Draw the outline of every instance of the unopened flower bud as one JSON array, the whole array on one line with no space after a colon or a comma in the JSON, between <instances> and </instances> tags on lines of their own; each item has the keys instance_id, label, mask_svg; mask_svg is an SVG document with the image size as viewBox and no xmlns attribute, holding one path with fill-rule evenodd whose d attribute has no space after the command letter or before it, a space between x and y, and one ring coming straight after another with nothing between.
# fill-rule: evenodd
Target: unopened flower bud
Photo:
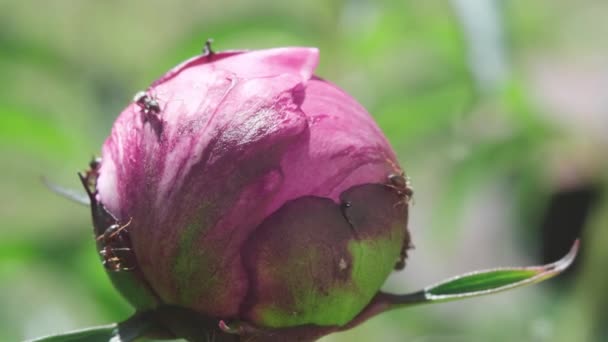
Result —
<instances>
[{"instance_id":1,"label":"unopened flower bud","mask_svg":"<svg viewBox=\"0 0 608 342\"><path fill-rule=\"evenodd\" d=\"M240 321L262 329L280 329L306 327L345 327L363 312L395 266L402 267L410 241L407 226L408 205L412 190L387 140L364 108L338 87L314 75L319 53L315 48L282 48L256 51L210 52L186 61L159 79L121 113L104 145L100 163L92 176L92 190L99 215L95 222L98 245L107 269L117 274L135 274L156 304L186 308L223 321Z\"/></svg>"}]
</instances>

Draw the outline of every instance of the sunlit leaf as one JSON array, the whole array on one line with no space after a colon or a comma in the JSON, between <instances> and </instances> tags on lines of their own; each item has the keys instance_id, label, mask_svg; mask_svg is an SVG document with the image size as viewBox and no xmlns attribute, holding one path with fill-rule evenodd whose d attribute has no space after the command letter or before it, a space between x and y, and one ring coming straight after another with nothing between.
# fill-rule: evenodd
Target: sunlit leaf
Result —
<instances>
[{"instance_id":1,"label":"sunlit leaf","mask_svg":"<svg viewBox=\"0 0 608 342\"><path fill-rule=\"evenodd\" d=\"M537 283L553 277L559 274L569 267L576 257L580 242L576 240L569 253L556 262L540 266L524 267L506 267L487 270L476 271L451 278L434 285L429 286L422 290L414 293L403 295L386 295L392 306L397 307L408 305L434 303L456 300L490 294Z\"/></svg>"},{"instance_id":2,"label":"sunlit leaf","mask_svg":"<svg viewBox=\"0 0 608 342\"><path fill-rule=\"evenodd\" d=\"M147 315L136 314L124 322L83 329L54 335L51 335L28 341L31 342L109 342L125 342L132 341L143 336L153 328L151 321Z\"/></svg>"},{"instance_id":3,"label":"sunlit leaf","mask_svg":"<svg viewBox=\"0 0 608 342\"><path fill-rule=\"evenodd\" d=\"M118 342L127 340L120 337L117 324L112 324L90 328L54 335L47 336L30 341L33 342L56 342L79 341L98 342L107 341Z\"/></svg>"}]
</instances>

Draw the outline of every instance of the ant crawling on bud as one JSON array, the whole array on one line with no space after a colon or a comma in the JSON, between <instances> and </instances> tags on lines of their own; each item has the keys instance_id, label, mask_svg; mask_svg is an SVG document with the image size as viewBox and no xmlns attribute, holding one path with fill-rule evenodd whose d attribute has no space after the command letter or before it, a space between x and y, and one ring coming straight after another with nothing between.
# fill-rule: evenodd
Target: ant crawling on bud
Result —
<instances>
[{"instance_id":1,"label":"ant crawling on bud","mask_svg":"<svg viewBox=\"0 0 608 342\"><path fill-rule=\"evenodd\" d=\"M92 194L90 193L95 193L96 189L96 183L98 176L98 170L100 166L101 162L101 158L93 157L89 163L89 169L85 170L84 174L79 172L79 175L87 193Z\"/></svg>"},{"instance_id":2,"label":"ant crawling on bud","mask_svg":"<svg viewBox=\"0 0 608 342\"><path fill-rule=\"evenodd\" d=\"M140 91L134 96L133 101L140 107L144 122L149 122L156 133L160 135L162 131L162 121L159 115L161 111L160 105L156 96L154 95L148 95L145 91Z\"/></svg>"},{"instance_id":3,"label":"ant crawling on bud","mask_svg":"<svg viewBox=\"0 0 608 342\"><path fill-rule=\"evenodd\" d=\"M97 179L99 175L99 169L101 162L101 158L93 158L89 164L89 169L78 174L88 196L90 201L94 225L94 229L97 241L100 245L100 255L104 258L102 262L105 268L112 272L125 271L129 271L134 269L133 253L130 247L130 240L127 234L126 227L130 225L132 218L124 225L119 225L116 217L106 210L104 206L97 200Z\"/></svg>"},{"instance_id":4,"label":"ant crawling on bud","mask_svg":"<svg viewBox=\"0 0 608 342\"><path fill-rule=\"evenodd\" d=\"M407 178L402 170L400 173L396 174L393 173L388 175L389 182L386 186L396 190L397 194L401 199L394 205L396 207L408 203L410 199L413 195L413 190L411 187L410 182L408 176ZM406 235L401 249L399 257L396 262L394 268L396 270L401 270L405 268L407 256L407 251L414 247L410 242L409 232L406 231Z\"/></svg>"},{"instance_id":5,"label":"ant crawling on bud","mask_svg":"<svg viewBox=\"0 0 608 342\"><path fill-rule=\"evenodd\" d=\"M409 177L406 176L403 170L402 170L391 160L387 158L387 162L394 168L394 172L388 175L388 184L386 186L397 191L397 195L402 199L395 204L395 206L406 204L411 199L413 195L413 191Z\"/></svg>"},{"instance_id":6,"label":"ant crawling on bud","mask_svg":"<svg viewBox=\"0 0 608 342\"><path fill-rule=\"evenodd\" d=\"M133 101L140 107L144 114L148 115L149 113L155 114L159 114L161 110L158 100L155 96L149 96L145 91L140 91L134 96Z\"/></svg>"},{"instance_id":7,"label":"ant crawling on bud","mask_svg":"<svg viewBox=\"0 0 608 342\"><path fill-rule=\"evenodd\" d=\"M387 158L387 162L393 167L394 172L388 175L388 183L386 186L396 191L397 195L400 199L394 206L396 207L402 205L407 204L413 195L413 191L409 177L405 176L404 171L399 168L393 161ZM405 238L398 258L394 267L395 270L401 270L405 268L408 250L414 247L411 243L409 233L407 230L406 232Z\"/></svg>"},{"instance_id":8,"label":"ant crawling on bud","mask_svg":"<svg viewBox=\"0 0 608 342\"><path fill-rule=\"evenodd\" d=\"M389 182L388 186L396 190L397 190L397 194L401 197L407 197L409 200L413 195L413 190L411 187L411 183L409 177L405 176L404 172L402 171L398 174L389 174L388 178Z\"/></svg>"},{"instance_id":9,"label":"ant crawling on bud","mask_svg":"<svg viewBox=\"0 0 608 342\"><path fill-rule=\"evenodd\" d=\"M123 259L126 259L118 254L132 254L132 250L127 244L128 237L121 235L127 233L126 228L131 224L132 220L131 218L127 223L121 226L118 224L113 224L106 229L103 234L99 235L96 240L101 243L102 247L99 253L103 258L103 264L106 269L113 272L134 270L135 266L133 265L128 265L128 262Z\"/></svg>"},{"instance_id":10,"label":"ant crawling on bud","mask_svg":"<svg viewBox=\"0 0 608 342\"><path fill-rule=\"evenodd\" d=\"M205 43L202 52L203 56L209 57L210 56L214 55L215 53L212 49L211 44L212 44L214 40L212 38L208 38Z\"/></svg>"},{"instance_id":11,"label":"ant crawling on bud","mask_svg":"<svg viewBox=\"0 0 608 342\"><path fill-rule=\"evenodd\" d=\"M48 189L60 196L77 203L88 206L91 205L96 190L96 182L98 175L98 169L101 163L101 158L97 158L93 157L89 164L89 168L83 172L78 172L82 183L88 196L85 196L79 192L76 192L70 189L61 186L49 180L45 176L41 177L42 182L48 187Z\"/></svg>"}]
</instances>

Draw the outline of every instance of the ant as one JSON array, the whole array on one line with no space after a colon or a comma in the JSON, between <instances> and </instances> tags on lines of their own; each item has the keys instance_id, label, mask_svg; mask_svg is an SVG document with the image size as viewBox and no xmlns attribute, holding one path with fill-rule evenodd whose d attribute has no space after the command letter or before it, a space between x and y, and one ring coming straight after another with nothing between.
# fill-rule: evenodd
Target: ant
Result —
<instances>
[{"instance_id":1,"label":"ant","mask_svg":"<svg viewBox=\"0 0 608 342\"><path fill-rule=\"evenodd\" d=\"M207 39L204 45L202 52L203 56L208 57L214 55L215 53L212 49L211 44L212 44L214 40L212 38L208 38L210 39Z\"/></svg>"},{"instance_id":2,"label":"ant","mask_svg":"<svg viewBox=\"0 0 608 342\"><path fill-rule=\"evenodd\" d=\"M145 91L140 91L134 96L133 100L141 109L145 115L152 113L155 114L159 114L161 110L159 103L156 97L148 95Z\"/></svg>"},{"instance_id":3,"label":"ant","mask_svg":"<svg viewBox=\"0 0 608 342\"><path fill-rule=\"evenodd\" d=\"M96 192L96 183L98 176L98 171L101 164L101 158L93 157L89 163L89 168L83 173L79 172L79 176L90 198L92 194ZM93 198L90 199L93 200Z\"/></svg>"},{"instance_id":4,"label":"ant","mask_svg":"<svg viewBox=\"0 0 608 342\"><path fill-rule=\"evenodd\" d=\"M93 158L89 164L89 169L82 172L78 172L78 175L85 190L89 198L89 202L91 209L94 226L94 231L97 236L103 233L107 228L109 226L117 222L116 218L107 211L97 198L97 181L99 174L99 168L102 162L101 158Z\"/></svg>"},{"instance_id":5,"label":"ant","mask_svg":"<svg viewBox=\"0 0 608 342\"><path fill-rule=\"evenodd\" d=\"M395 172L388 175L388 183L386 186L395 190L397 195L400 199L395 205L395 207L408 204L413 195L413 191L410 180L400 168L391 160L387 158L387 161L393 168ZM394 268L396 270L401 270L405 268L407 255L408 250L414 247L411 243L409 231L406 229L403 243L399 257L396 262Z\"/></svg>"},{"instance_id":6,"label":"ant","mask_svg":"<svg viewBox=\"0 0 608 342\"><path fill-rule=\"evenodd\" d=\"M411 187L411 183L408 176L407 178L402 170L402 172L398 174L391 173L388 177L390 183L386 185L389 187L396 190L398 196L403 197L411 198L413 195L413 190Z\"/></svg>"},{"instance_id":7,"label":"ant","mask_svg":"<svg viewBox=\"0 0 608 342\"><path fill-rule=\"evenodd\" d=\"M396 190L397 194L402 200L396 203L395 206L407 203L411 199L413 195L413 191L409 177L406 176L404 171L399 168L393 161L387 158L386 161L391 165L394 170L394 172L388 175L388 184L386 186L392 189Z\"/></svg>"},{"instance_id":8,"label":"ant","mask_svg":"<svg viewBox=\"0 0 608 342\"><path fill-rule=\"evenodd\" d=\"M101 158L93 158L89 164L89 169L78 173L81 181L89 198L93 218L94 230L100 251L99 253L103 259L102 263L107 270L115 272L133 270L135 267L133 262L124 261L132 259L132 250L130 247L130 240L127 234L126 227L130 225L132 218L124 225L119 225L117 220L103 205L97 198L97 179L99 175L99 169L101 162Z\"/></svg>"},{"instance_id":9,"label":"ant","mask_svg":"<svg viewBox=\"0 0 608 342\"><path fill-rule=\"evenodd\" d=\"M103 258L103 264L106 269L113 272L134 270L135 266L126 264L123 257L122 259L119 254L132 252L131 248L126 246L128 236L121 235L122 232L127 233L126 228L131 224L132 220L131 218L127 223L121 226L118 224L113 224L106 229L103 234L99 235L96 240L101 243L102 247L99 253Z\"/></svg>"}]
</instances>

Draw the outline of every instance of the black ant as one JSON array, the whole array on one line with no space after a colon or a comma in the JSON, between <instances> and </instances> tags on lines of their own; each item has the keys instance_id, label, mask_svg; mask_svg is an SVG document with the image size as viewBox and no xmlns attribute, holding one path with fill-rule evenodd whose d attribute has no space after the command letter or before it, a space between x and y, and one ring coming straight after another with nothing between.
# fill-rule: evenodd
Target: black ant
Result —
<instances>
[{"instance_id":1,"label":"black ant","mask_svg":"<svg viewBox=\"0 0 608 342\"><path fill-rule=\"evenodd\" d=\"M401 199L394 205L395 207L408 204L413 195L413 191L410 180L400 168L393 162L389 158L387 160L392 166L395 172L388 175L388 183L386 186L395 190L397 195ZM405 235L399 257L396 262L394 268L396 270L401 270L405 268L407 255L407 251L413 247L410 240L410 234L406 227Z\"/></svg>"},{"instance_id":2,"label":"black ant","mask_svg":"<svg viewBox=\"0 0 608 342\"><path fill-rule=\"evenodd\" d=\"M202 52L203 56L209 57L210 56L214 55L215 53L212 49L211 44L212 44L214 40L212 38L208 38L210 39L207 39L204 45Z\"/></svg>"},{"instance_id":3,"label":"black ant","mask_svg":"<svg viewBox=\"0 0 608 342\"><path fill-rule=\"evenodd\" d=\"M127 247L127 242L128 236L121 235L128 232L125 229L133 222L131 218L127 223L121 226L118 224L113 224L106 229L103 234L99 235L96 240L101 244L101 250L99 252L103 259L102 263L106 269L113 272L134 270L135 266L129 265L125 260L124 256L121 257L119 254L131 254L133 250L129 247Z\"/></svg>"},{"instance_id":4,"label":"black ant","mask_svg":"<svg viewBox=\"0 0 608 342\"><path fill-rule=\"evenodd\" d=\"M133 101L140 107L144 114L159 114L161 110L159 103L156 97L148 95L145 91L140 91L134 96Z\"/></svg>"},{"instance_id":5,"label":"black ant","mask_svg":"<svg viewBox=\"0 0 608 342\"><path fill-rule=\"evenodd\" d=\"M411 199L413 195L413 191L409 177L406 176L403 170L402 170L391 160L387 158L387 162L391 165L394 170L394 172L388 175L388 183L386 186L396 191L398 196L401 200L394 205L397 206L402 204L406 204Z\"/></svg>"},{"instance_id":6,"label":"black ant","mask_svg":"<svg viewBox=\"0 0 608 342\"><path fill-rule=\"evenodd\" d=\"M92 201L94 196L90 196L96 192L96 183L98 176L98 170L101 164L101 158L93 157L89 164L89 168L83 173L78 172L87 193Z\"/></svg>"},{"instance_id":7,"label":"black ant","mask_svg":"<svg viewBox=\"0 0 608 342\"><path fill-rule=\"evenodd\" d=\"M413 195L413 190L411 187L411 183L408 177L402 172L398 174L389 174L388 178L389 180L389 184L387 186L396 190L398 196L403 197L411 198Z\"/></svg>"},{"instance_id":8,"label":"black ant","mask_svg":"<svg viewBox=\"0 0 608 342\"><path fill-rule=\"evenodd\" d=\"M95 157L89 164L89 169L78 173L81 181L88 195L90 202L93 220L94 230L103 261L102 262L105 268L113 272L134 270L134 261L130 262L133 258L129 237L125 229L131 222L131 220L124 225L119 225L117 220L103 205L97 198L97 181L101 159Z\"/></svg>"},{"instance_id":9,"label":"black ant","mask_svg":"<svg viewBox=\"0 0 608 342\"><path fill-rule=\"evenodd\" d=\"M107 228L109 226L117 222L116 218L108 212L102 204L97 200L97 181L99 174L99 169L101 162L101 158L93 158L89 164L89 168L83 172L79 172L78 175L85 190L89 198L94 226L94 231L97 236L103 233Z\"/></svg>"}]
</instances>

